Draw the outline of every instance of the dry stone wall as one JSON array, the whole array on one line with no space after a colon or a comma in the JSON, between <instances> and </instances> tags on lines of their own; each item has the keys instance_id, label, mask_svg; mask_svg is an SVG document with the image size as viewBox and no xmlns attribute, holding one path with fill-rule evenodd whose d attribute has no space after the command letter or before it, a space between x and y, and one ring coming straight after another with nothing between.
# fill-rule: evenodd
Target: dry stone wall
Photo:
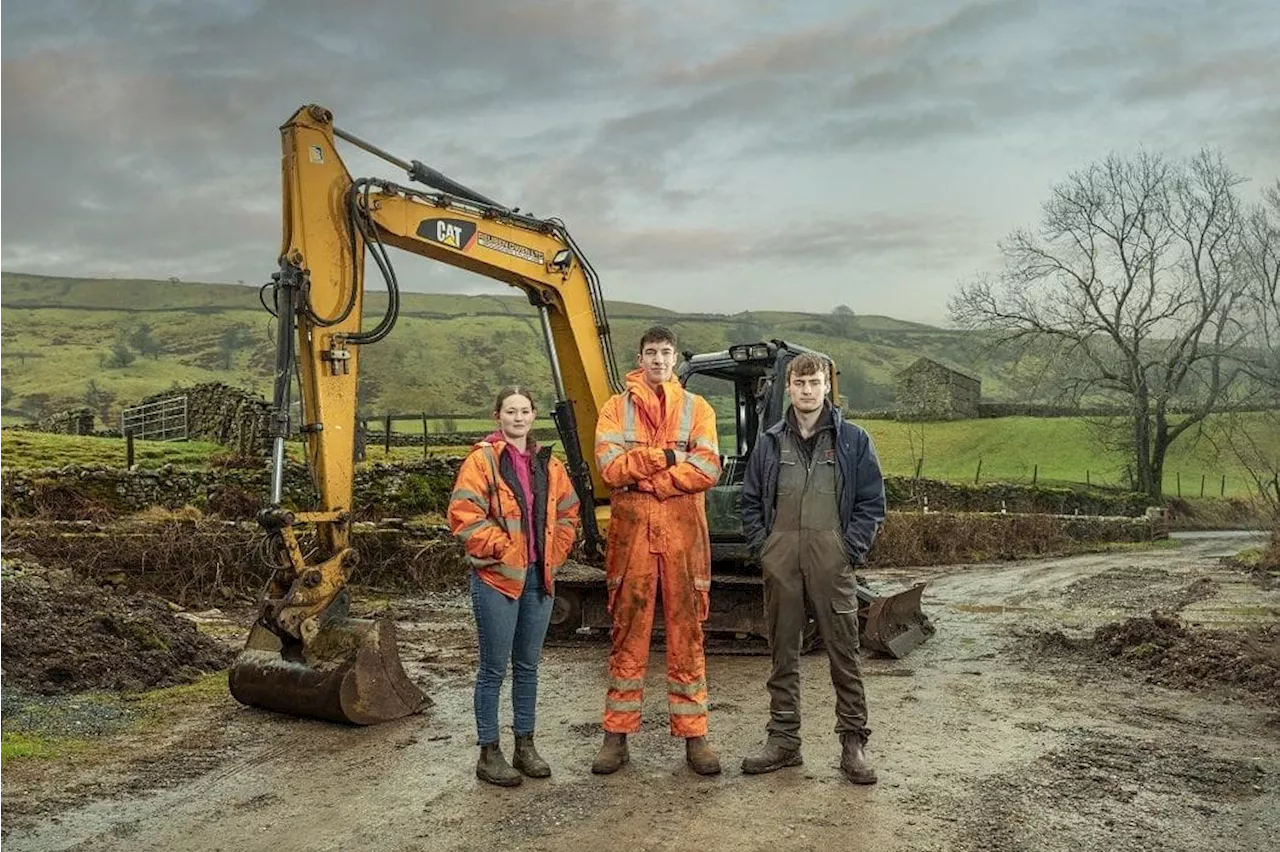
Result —
<instances>
[{"instance_id":1,"label":"dry stone wall","mask_svg":"<svg viewBox=\"0 0 1280 852\"><path fill-rule=\"evenodd\" d=\"M188 504L223 518L252 518L269 492L269 464L249 468L185 469L170 465L126 471L116 468L75 466L37 471L4 471L1 490L5 517L43 516L75 519L93 515L118 516L140 512L152 506L176 510ZM885 489L890 509L902 511L1039 513L1061 515L1140 517L1147 509L1144 494L993 483L975 486L888 476ZM358 467L354 485L354 511L359 518L403 517L445 513L460 459L436 457L411 462L379 463ZM305 465L290 461L286 466L284 499L287 506L312 507L318 498Z\"/></svg>"},{"instance_id":2,"label":"dry stone wall","mask_svg":"<svg viewBox=\"0 0 1280 852\"><path fill-rule=\"evenodd\" d=\"M89 435L94 434L94 427L95 415L89 407L78 407L78 408L62 411L40 419L29 425L11 428L16 428L48 433L79 435Z\"/></svg>"}]
</instances>

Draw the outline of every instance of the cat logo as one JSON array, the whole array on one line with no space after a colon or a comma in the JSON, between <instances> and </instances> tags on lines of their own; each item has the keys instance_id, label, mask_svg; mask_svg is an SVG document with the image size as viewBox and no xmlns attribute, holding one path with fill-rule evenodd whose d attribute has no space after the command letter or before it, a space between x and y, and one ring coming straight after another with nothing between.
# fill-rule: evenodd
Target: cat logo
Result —
<instances>
[{"instance_id":1,"label":"cat logo","mask_svg":"<svg viewBox=\"0 0 1280 852\"><path fill-rule=\"evenodd\" d=\"M476 225L468 221L448 218L433 218L422 220L416 230L416 235L423 239L441 244L460 251L467 251L473 245L476 233Z\"/></svg>"}]
</instances>

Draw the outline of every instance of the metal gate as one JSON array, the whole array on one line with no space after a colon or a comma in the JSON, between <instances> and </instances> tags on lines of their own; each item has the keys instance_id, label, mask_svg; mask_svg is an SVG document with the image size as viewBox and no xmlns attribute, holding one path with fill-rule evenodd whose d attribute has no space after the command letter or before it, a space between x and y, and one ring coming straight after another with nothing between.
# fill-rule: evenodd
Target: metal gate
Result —
<instances>
[{"instance_id":1,"label":"metal gate","mask_svg":"<svg viewBox=\"0 0 1280 852\"><path fill-rule=\"evenodd\" d=\"M186 394L124 409L121 415L121 428L123 433L127 434L131 432L139 440L174 441L188 440L188 400Z\"/></svg>"}]
</instances>

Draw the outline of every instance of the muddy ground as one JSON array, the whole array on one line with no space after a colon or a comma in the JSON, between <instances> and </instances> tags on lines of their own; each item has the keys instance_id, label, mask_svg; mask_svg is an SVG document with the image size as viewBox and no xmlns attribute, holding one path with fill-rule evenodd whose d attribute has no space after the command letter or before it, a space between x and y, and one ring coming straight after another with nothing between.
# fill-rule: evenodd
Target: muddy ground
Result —
<instances>
[{"instance_id":1,"label":"muddy ground","mask_svg":"<svg viewBox=\"0 0 1280 852\"><path fill-rule=\"evenodd\" d=\"M92 748L52 760L9 760L3 775L3 843L8 850L466 850L924 850L1262 850L1280 833L1280 709L1270 702L1275 632L1280 597L1219 559L1261 540L1238 533L1187 536L1176 549L913 571L875 577L888 588L929 579L925 602L939 633L904 661L868 659L865 666L873 732L870 751L882 777L877 787L855 788L839 775L825 657L808 656L803 667L805 766L765 776L743 776L737 763L759 744L767 711L764 657L710 657L712 739L721 751L726 773L706 780L683 766L681 744L666 733L661 653L654 654L644 732L633 738L632 763L614 777L596 778L588 769L597 744L606 673L603 647L548 647L542 669L539 740L555 776L503 791L475 781L470 689L475 656L468 609L461 595L393 601L406 667L436 701L425 715L361 730L238 707L216 683L168 708L165 724L130 725L132 705L95 702L79 711L89 718L124 714L97 734ZM1179 646L1202 661L1206 641L1227 662L1246 656L1248 676L1172 678ZM249 612L200 614L204 632L237 642ZM1154 610L1178 614L1186 636L1162 621L1142 622Z\"/></svg>"}]
</instances>

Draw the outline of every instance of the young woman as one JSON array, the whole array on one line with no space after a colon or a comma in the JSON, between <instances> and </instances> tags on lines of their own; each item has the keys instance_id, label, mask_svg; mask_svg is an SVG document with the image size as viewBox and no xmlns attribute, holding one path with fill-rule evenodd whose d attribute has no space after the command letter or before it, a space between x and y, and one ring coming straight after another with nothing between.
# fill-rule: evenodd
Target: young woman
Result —
<instances>
[{"instance_id":1,"label":"young woman","mask_svg":"<svg viewBox=\"0 0 1280 852\"><path fill-rule=\"evenodd\" d=\"M563 463L551 455L550 448L539 448L530 435L537 411L532 396L525 388L512 386L500 391L493 412L499 428L476 445L461 465L447 512L451 530L463 544L471 569L470 584L480 655L474 695L478 742L481 750L475 773L481 780L505 787L522 783L522 773L530 777L549 777L551 769L534 748L535 710L539 659L552 611L555 571L566 561L575 540L580 504ZM509 660L513 671L512 696L515 740L512 767L503 755L499 742L498 703Z\"/></svg>"}]
</instances>

